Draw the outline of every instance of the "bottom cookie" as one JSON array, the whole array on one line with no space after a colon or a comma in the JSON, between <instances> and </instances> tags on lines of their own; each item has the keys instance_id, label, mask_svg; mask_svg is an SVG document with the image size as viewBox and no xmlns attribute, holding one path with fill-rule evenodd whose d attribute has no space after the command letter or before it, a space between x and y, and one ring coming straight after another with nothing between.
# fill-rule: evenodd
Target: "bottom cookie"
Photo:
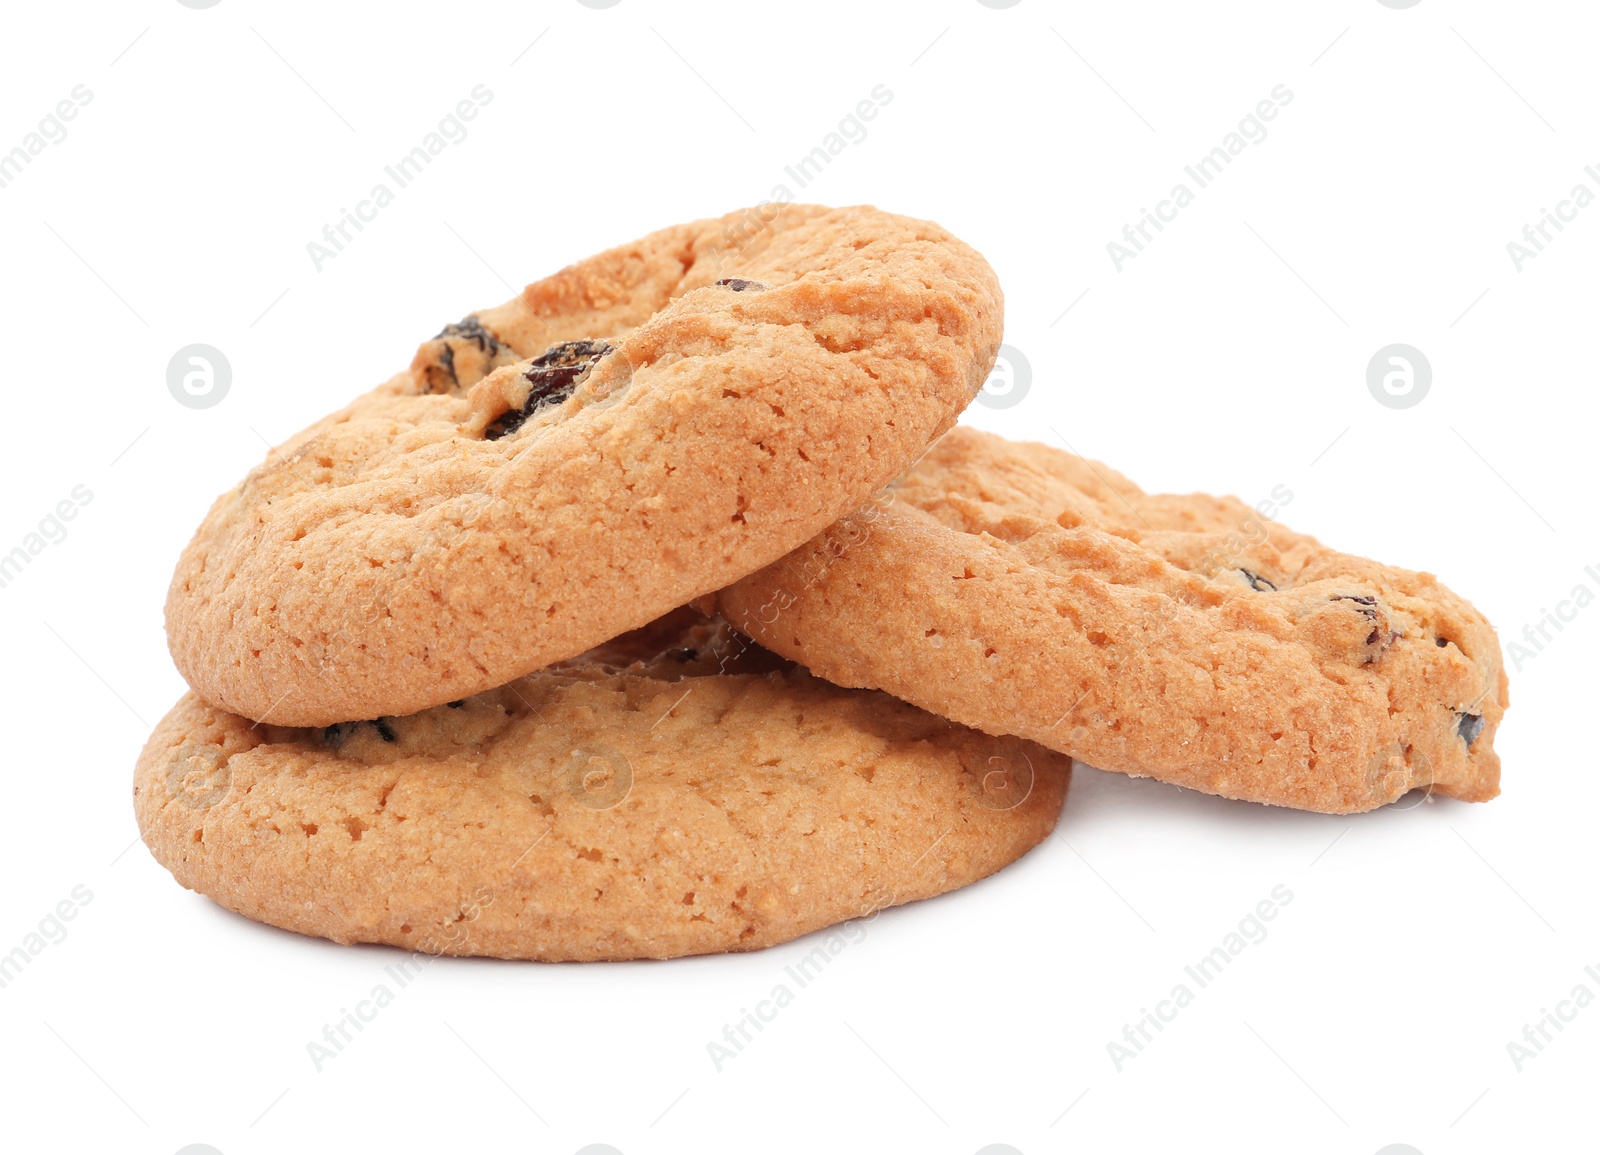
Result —
<instances>
[{"instance_id":1,"label":"bottom cookie","mask_svg":"<svg viewBox=\"0 0 1600 1155\"><path fill-rule=\"evenodd\" d=\"M994 873L1049 836L1070 779L1071 759L1020 739L994 737L951 723L882 693L834 687L687 609L579 657L476 697L406 716L308 730L258 725L185 696L159 724L138 761L133 798L143 840L180 883L251 919L344 943L385 943L431 953L558 961L660 958L769 946L881 908L946 892Z\"/></svg>"}]
</instances>

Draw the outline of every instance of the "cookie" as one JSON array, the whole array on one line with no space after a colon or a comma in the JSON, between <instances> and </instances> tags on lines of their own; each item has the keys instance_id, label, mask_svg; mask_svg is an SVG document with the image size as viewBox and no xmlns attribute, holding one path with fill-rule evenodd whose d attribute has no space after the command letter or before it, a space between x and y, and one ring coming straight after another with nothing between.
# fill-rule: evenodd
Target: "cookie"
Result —
<instances>
[{"instance_id":1,"label":"cookie","mask_svg":"<svg viewBox=\"0 0 1600 1155\"><path fill-rule=\"evenodd\" d=\"M487 690L647 622L778 558L869 498L947 429L984 380L1000 339L1003 300L983 257L937 226L865 208L770 207L659 231L529 285L515 300L444 327L403 373L286 442L212 508L179 562L167 598L168 643L179 670L202 699L248 717L289 725L324 725L355 717L406 714Z\"/></svg>"},{"instance_id":2,"label":"cookie","mask_svg":"<svg viewBox=\"0 0 1600 1155\"><path fill-rule=\"evenodd\" d=\"M1496 633L1479 612L1432 577L1337 552L1272 522L1232 497L1150 495L1107 467L1037 444L1019 444L961 426L947 435L893 487L807 545L719 595L724 614L749 636L840 685L877 688L987 733L1023 736L1096 766L1238 799L1338 814L1373 809L1417 788L1477 802L1498 794L1499 762L1491 744L1509 699Z\"/></svg>"},{"instance_id":3,"label":"cookie","mask_svg":"<svg viewBox=\"0 0 1600 1155\"><path fill-rule=\"evenodd\" d=\"M149 850L182 884L249 918L343 943L374 941L426 952L556 961L655 958L760 948L893 905L949 891L999 870L1050 834L1070 779L1070 759L1023 741L979 734L880 693L836 687L745 641L726 626L684 609L653 626L489 692L406 716L306 729L256 724L186 695L158 726L138 761L133 801Z\"/></svg>"}]
</instances>

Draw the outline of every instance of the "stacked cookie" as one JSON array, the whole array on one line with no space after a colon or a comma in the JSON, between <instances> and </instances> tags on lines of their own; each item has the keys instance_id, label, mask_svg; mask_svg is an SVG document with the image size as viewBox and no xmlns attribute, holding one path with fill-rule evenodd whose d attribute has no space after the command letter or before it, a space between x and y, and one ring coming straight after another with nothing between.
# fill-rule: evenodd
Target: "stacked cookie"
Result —
<instances>
[{"instance_id":1,"label":"stacked cookie","mask_svg":"<svg viewBox=\"0 0 1600 1155\"><path fill-rule=\"evenodd\" d=\"M1065 794L1072 758L1238 798L1341 813L1375 807L1418 785L1470 800L1494 796L1499 772L1491 741L1506 700L1496 641L1483 617L1430 578L1331 552L1227 499L1156 497L1077 457L950 427L987 376L1001 336L1002 294L983 257L937 226L868 209L771 206L664 230L569 267L501 305L445 327L401 374L288 441L214 506L180 560L166 604L169 647L191 690L155 730L138 763L134 803L147 845L182 883L249 917L310 934L444 953L554 960L659 957L758 947L980 879L1047 837Z\"/></svg>"}]
</instances>

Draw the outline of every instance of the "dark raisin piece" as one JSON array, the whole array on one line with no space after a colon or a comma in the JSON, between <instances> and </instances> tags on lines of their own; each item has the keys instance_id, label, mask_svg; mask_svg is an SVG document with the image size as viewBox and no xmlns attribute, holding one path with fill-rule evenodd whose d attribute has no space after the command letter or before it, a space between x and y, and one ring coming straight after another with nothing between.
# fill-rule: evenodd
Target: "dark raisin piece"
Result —
<instances>
[{"instance_id":1,"label":"dark raisin piece","mask_svg":"<svg viewBox=\"0 0 1600 1155\"><path fill-rule=\"evenodd\" d=\"M455 367L454 348L448 343L444 343L439 356L439 365L449 374L451 385L459 385L459 380Z\"/></svg>"},{"instance_id":2,"label":"dark raisin piece","mask_svg":"<svg viewBox=\"0 0 1600 1155\"><path fill-rule=\"evenodd\" d=\"M1331 600L1343 600L1356 603L1362 608L1358 611L1370 620L1376 620L1378 616L1376 597L1368 595L1334 595Z\"/></svg>"},{"instance_id":3,"label":"dark raisin piece","mask_svg":"<svg viewBox=\"0 0 1600 1155\"><path fill-rule=\"evenodd\" d=\"M770 288L766 284L752 280L734 277L720 279L713 284L717 287L726 287L735 292L742 292L748 290L764 291Z\"/></svg>"},{"instance_id":4,"label":"dark raisin piece","mask_svg":"<svg viewBox=\"0 0 1600 1155\"><path fill-rule=\"evenodd\" d=\"M599 361L614 350L608 343L595 340L580 340L557 344L534 360L523 374L531 387L526 401L520 409L507 411L490 423L485 432L486 440L498 440L517 430L540 409L562 402L569 398Z\"/></svg>"},{"instance_id":5,"label":"dark raisin piece","mask_svg":"<svg viewBox=\"0 0 1600 1155\"><path fill-rule=\"evenodd\" d=\"M1435 641L1438 648L1445 648L1450 644L1447 638L1440 637L1436 637Z\"/></svg>"},{"instance_id":6,"label":"dark raisin piece","mask_svg":"<svg viewBox=\"0 0 1600 1155\"><path fill-rule=\"evenodd\" d=\"M1483 731L1485 720L1481 714L1458 713L1458 734L1468 747L1472 745Z\"/></svg>"},{"instance_id":7,"label":"dark raisin piece","mask_svg":"<svg viewBox=\"0 0 1600 1155\"><path fill-rule=\"evenodd\" d=\"M464 700L457 700L446 703L449 708L458 709L464 707Z\"/></svg>"},{"instance_id":8,"label":"dark raisin piece","mask_svg":"<svg viewBox=\"0 0 1600 1155\"><path fill-rule=\"evenodd\" d=\"M487 356L492 356L503 347L494 334L484 327L476 315L469 315L461 321L447 324L433 339L457 338L471 341Z\"/></svg>"},{"instance_id":9,"label":"dark raisin piece","mask_svg":"<svg viewBox=\"0 0 1600 1155\"><path fill-rule=\"evenodd\" d=\"M1361 617L1375 624L1366 636L1364 645L1368 647L1378 647L1376 651L1368 651L1363 659L1363 664L1370 664L1379 659L1394 642L1404 635L1400 632L1389 628L1385 638L1385 629L1389 624L1374 595L1330 595L1330 601L1344 601L1352 603Z\"/></svg>"},{"instance_id":10,"label":"dark raisin piece","mask_svg":"<svg viewBox=\"0 0 1600 1155\"><path fill-rule=\"evenodd\" d=\"M388 721L382 717L373 721L373 725L376 729L382 739L387 743L392 743L397 741L397 735Z\"/></svg>"},{"instance_id":11,"label":"dark raisin piece","mask_svg":"<svg viewBox=\"0 0 1600 1155\"><path fill-rule=\"evenodd\" d=\"M343 745L344 743L360 724L359 722L344 722L330 725L324 728L322 734L322 741L330 747L337 748Z\"/></svg>"},{"instance_id":12,"label":"dark raisin piece","mask_svg":"<svg viewBox=\"0 0 1600 1155\"><path fill-rule=\"evenodd\" d=\"M1276 591L1278 587L1272 582L1249 570L1242 568L1238 571L1245 576L1250 587L1259 592Z\"/></svg>"},{"instance_id":13,"label":"dark raisin piece","mask_svg":"<svg viewBox=\"0 0 1600 1155\"><path fill-rule=\"evenodd\" d=\"M473 314L460 321L446 325L431 341L439 343L432 363L423 368L423 378L429 393L448 393L473 383L490 370L504 346ZM465 370L469 379L464 381L457 367L457 350L474 347L481 356L472 360Z\"/></svg>"}]
</instances>

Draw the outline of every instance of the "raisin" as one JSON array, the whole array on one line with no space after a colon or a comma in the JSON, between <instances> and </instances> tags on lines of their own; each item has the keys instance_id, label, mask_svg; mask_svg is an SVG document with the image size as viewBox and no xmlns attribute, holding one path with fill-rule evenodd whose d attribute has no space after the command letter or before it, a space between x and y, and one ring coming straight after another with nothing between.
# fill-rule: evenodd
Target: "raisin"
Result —
<instances>
[{"instance_id":1,"label":"raisin","mask_svg":"<svg viewBox=\"0 0 1600 1155\"><path fill-rule=\"evenodd\" d=\"M487 356L492 356L503 347L494 334L484 327L478 317L474 314L466 317L462 321L448 324L436 335L434 339L442 339L454 337L472 341Z\"/></svg>"},{"instance_id":2,"label":"raisin","mask_svg":"<svg viewBox=\"0 0 1600 1155\"><path fill-rule=\"evenodd\" d=\"M1396 641L1405 635L1401 632L1389 628L1386 639L1383 631L1388 622L1380 610L1375 595L1330 595L1330 601L1347 601L1353 603L1362 617L1371 622L1375 623L1363 643L1369 647L1380 647L1376 653L1369 652L1363 660L1363 664L1370 664L1375 661Z\"/></svg>"},{"instance_id":3,"label":"raisin","mask_svg":"<svg viewBox=\"0 0 1600 1155\"><path fill-rule=\"evenodd\" d=\"M381 718L370 722L345 722L333 724L324 728L321 736L324 744L336 748L341 746L363 725L371 724L384 741L390 743L397 741L397 736L391 725L386 719Z\"/></svg>"},{"instance_id":4,"label":"raisin","mask_svg":"<svg viewBox=\"0 0 1600 1155\"><path fill-rule=\"evenodd\" d=\"M344 722L331 725L324 728L322 734L322 740L324 744L336 748L340 747L361 723L357 722Z\"/></svg>"},{"instance_id":5,"label":"raisin","mask_svg":"<svg viewBox=\"0 0 1600 1155\"><path fill-rule=\"evenodd\" d=\"M742 278L732 277L721 279L713 283L717 287L726 287L735 292L741 292L752 289L758 291L764 291L770 287L763 283Z\"/></svg>"},{"instance_id":6,"label":"raisin","mask_svg":"<svg viewBox=\"0 0 1600 1155\"><path fill-rule=\"evenodd\" d=\"M447 324L431 340L440 344L433 363L422 370L428 393L449 393L475 382L488 370L505 347L481 322L476 315L470 315L461 321ZM463 381L457 367L456 356L458 347L465 348L469 344L476 347L484 364L482 368L469 367L467 371L471 379Z\"/></svg>"},{"instance_id":7,"label":"raisin","mask_svg":"<svg viewBox=\"0 0 1600 1155\"><path fill-rule=\"evenodd\" d=\"M1481 714L1475 714L1459 712L1457 730L1459 736L1469 748L1475 742L1484 729L1485 721Z\"/></svg>"},{"instance_id":8,"label":"raisin","mask_svg":"<svg viewBox=\"0 0 1600 1155\"><path fill-rule=\"evenodd\" d=\"M464 707L464 700L456 700L447 703L448 708L458 709Z\"/></svg>"},{"instance_id":9,"label":"raisin","mask_svg":"<svg viewBox=\"0 0 1600 1155\"><path fill-rule=\"evenodd\" d=\"M1331 600L1344 600L1356 603L1362 608L1358 611L1370 620L1377 620L1378 616L1376 597L1368 595L1334 595Z\"/></svg>"},{"instance_id":10,"label":"raisin","mask_svg":"<svg viewBox=\"0 0 1600 1155\"><path fill-rule=\"evenodd\" d=\"M1435 641L1438 648L1445 648L1450 644L1447 638L1440 637L1436 637Z\"/></svg>"},{"instance_id":11,"label":"raisin","mask_svg":"<svg viewBox=\"0 0 1600 1155\"><path fill-rule=\"evenodd\" d=\"M540 409L563 402L570 397L600 359L613 351L613 347L601 340L577 340L554 345L533 361L523 375L532 387L521 409L508 411L490 423L485 432L486 440L498 440L517 430Z\"/></svg>"},{"instance_id":12,"label":"raisin","mask_svg":"<svg viewBox=\"0 0 1600 1155\"><path fill-rule=\"evenodd\" d=\"M1245 576L1250 587L1259 592L1276 591L1278 587L1274 583L1247 569L1242 568L1238 571Z\"/></svg>"}]
</instances>

